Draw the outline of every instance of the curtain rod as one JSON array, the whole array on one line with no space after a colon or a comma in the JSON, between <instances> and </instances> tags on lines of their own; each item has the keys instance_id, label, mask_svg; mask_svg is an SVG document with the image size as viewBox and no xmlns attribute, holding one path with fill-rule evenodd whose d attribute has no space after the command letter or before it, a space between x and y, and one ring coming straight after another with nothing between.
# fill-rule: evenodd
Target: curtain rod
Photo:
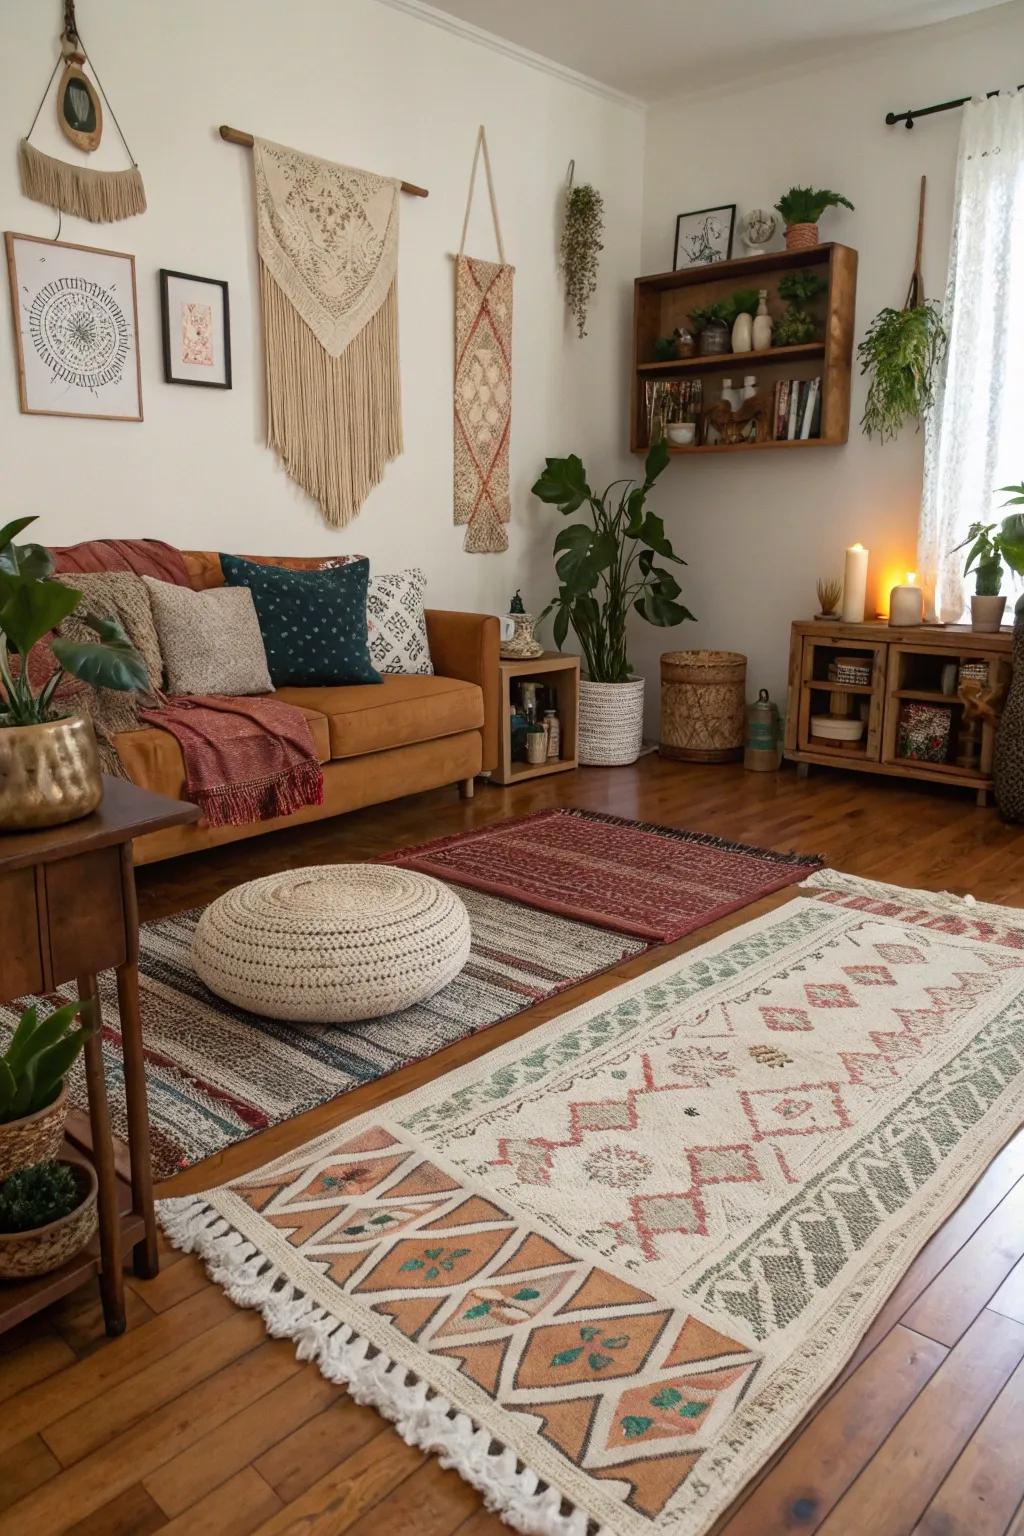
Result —
<instances>
[{"instance_id":1,"label":"curtain rod","mask_svg":"<svg viewBox=\"0 0 1024 1536\"><path fill-rule=\"evenodd\" d=\"M964 97L919 109L910 109L906 112L896 113L890 112L886 114L885 121L886 125L891 126L899 122L904 122L907 129L912 129L917 118L953 110L962 106L974 98L970 96ZM1000 94L999 89L985 93L990 98ZM1024 85L1016 87L1019 90L1024 90Z\"/></svg>"},{"instance_id":2,"label":"curtain rod","mask_svg":"<svg viewBox=\"0 0 1024 1536\"><path fill-rule=\"evenodd\" d=\"M219 129L220 136L226 141L246 147L252 148L254 143L253 134L222 124ZM417 185L409 183L403 180L400 184L401 191L409 195L425 198L429 196L428 190Z\"/></svg>"}]
</instances>

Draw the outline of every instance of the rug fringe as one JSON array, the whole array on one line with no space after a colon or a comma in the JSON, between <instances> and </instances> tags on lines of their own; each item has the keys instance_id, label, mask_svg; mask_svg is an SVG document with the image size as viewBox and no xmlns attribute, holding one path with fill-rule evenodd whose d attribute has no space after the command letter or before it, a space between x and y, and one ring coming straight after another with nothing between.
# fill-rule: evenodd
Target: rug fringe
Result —
<instances>
[{"instance_id":1,"label":"rug fringe","mask_svg":"<svg viewBox=\"0 0 1024 1536\"><path fill-rule=\"evenodd\" d=\"M904 907L912 900L919 905L927 906L941 912L955 912L963 915L965 907L971 916L988 920L997 920L1009 928L1015 926L1015 915L1019 925L1024 927L1024 911L997 904L979 902L971 893L962 896L949 892L935 892L916 888L891 885L829 868L824 868L812 874L798 886L798 890L809 889L831 890L841 894L868 896L880 900L895 902Z\"/></svg>"},{"instance_id":2,"label":"rug fringe","mask_svg":"<svg viewBox=\"0 0 1024 1536\"><path fill-rule=\"evenodd\" d=\"M351 1327L315 1303L252 1242L244 1237L200 1195L164 1199L158 1203L158 1217L170 1243L180 1250L200 1255L211 1277L237 1305L260 1311L270 1336L295 1340L297 1359L314 1361L326 1379L346 1386L354 1401L370 1405L394 1423L405 1442L437 1455L443 1467L451 1468L482 1493L486 1506L524 1536L586 1536L592 1525L586 1511L569 1505L556 1488L544 1482L507 1447L406 1367L392 1360ZM601 1527L595 1536L616 1536L609 1527Z\"/></svg>"}]
</instances>

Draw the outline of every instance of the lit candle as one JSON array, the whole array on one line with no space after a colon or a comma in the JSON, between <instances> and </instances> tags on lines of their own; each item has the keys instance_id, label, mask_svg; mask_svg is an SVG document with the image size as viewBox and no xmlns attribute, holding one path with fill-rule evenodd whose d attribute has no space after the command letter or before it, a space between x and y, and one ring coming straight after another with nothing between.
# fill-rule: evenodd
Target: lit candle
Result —
<instances>
[{"instance_id":1,"label":"lit candle","mask_svg":"<svg viewBox=\"0 0 1024 1536\"><path fill-rule=\"evenodd\" d=\"M893 627L915 627L922 625L923 613L923 590L917 583L917 574L909 571L906 575L906 583L892 587L890 595L889 625Z\"/></svg>"},{"instance_id":2,"label":"lit candle","mask_svg":"<svg viewBox=\"0 0 1024 1536\"><path fill-rule=\"evenodd\" d=\"M864 622L869 551L858 542L845 551L845 561L842 610L841 617L844 623L859 623Z\"/></svg>"}]
</instances>

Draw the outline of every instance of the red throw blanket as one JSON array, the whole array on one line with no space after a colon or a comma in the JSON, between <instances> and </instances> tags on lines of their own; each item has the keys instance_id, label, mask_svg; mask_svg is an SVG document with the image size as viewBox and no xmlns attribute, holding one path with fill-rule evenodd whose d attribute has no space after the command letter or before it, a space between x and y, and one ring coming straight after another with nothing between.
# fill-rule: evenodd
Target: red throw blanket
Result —
<instances>
[{"instance_id":1,"label":"red throw blanket","mask_svg":"<svg viewBox=\"0 0 1024 1536\"><path fill-rule=\"evenodd\" d=\"M186 793L198 806L210 826L247 824L292 813L304 806L323 804L323 777L308 722L300 710L268 696L230 697L214 696L169 697L161 709L139 709L139 720L173 734L181 749L186 771Z\"/></svg>"},{"instance_id":2,"label":"red throw blanket","mask_svg":"<svg viewBox=\"0 0 1024 1536\"><path fill-rule=\"evenodd\" d=\"M54 548L52 552L58 573L93 573L125 571L141 576L147 575L177 585L190 586L189 575L181 551L163 541L151 539L120 540L116 539L97 539L70 546Z\"/></svg>"}]
</instances>

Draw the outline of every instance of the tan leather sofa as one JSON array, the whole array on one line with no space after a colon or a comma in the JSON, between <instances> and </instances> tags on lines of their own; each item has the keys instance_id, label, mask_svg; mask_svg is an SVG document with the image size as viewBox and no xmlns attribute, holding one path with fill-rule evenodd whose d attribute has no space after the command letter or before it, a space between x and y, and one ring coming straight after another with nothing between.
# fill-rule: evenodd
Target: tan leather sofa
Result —
<instances>
[{"instance_id":1,"label":"tan leather sofa","mask_svg":"<svg viewBox=\"0 0 1024 1536\"><path fill-rule=\"evenodd\" d=\"M385 675L380 685L281 688L276 696L304 710L324 772L324 802L291 815L244 826L209 827L204 822L154 833L134 842L135 863L144 864L319 819L443 785L458 784L471 792L473 776L497 765L499 624L494 616L428 609L426 619L434 676ZM130 778L138 785L186 799L184 766L178 744L168 732L148 727L118 735L114 744ZM218 555L212 552L184 552L193 588L201 589L223 583Z\"/></svg>"}]
</instances>

